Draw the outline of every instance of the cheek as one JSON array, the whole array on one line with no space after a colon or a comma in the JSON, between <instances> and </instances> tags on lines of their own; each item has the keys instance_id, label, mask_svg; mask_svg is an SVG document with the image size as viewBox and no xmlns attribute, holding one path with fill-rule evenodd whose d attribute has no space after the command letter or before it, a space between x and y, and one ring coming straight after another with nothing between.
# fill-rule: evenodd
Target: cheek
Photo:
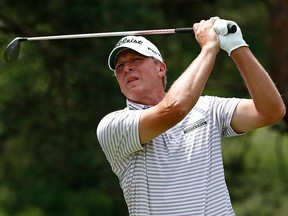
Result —
<instances>
[{"instance_id":1,"label":"cheek","mask_svg":"<svg viewBox=\"0 0 288 216\"><path fill-rule=\"evenodd\" d=\"M151 83L157 82L158 79L161 79L161 76L159 71L155 70L148 70L150 71L146 71L144 75L143 73L143 77L147 80L145 81L149 81Z\"/></svg>"},{"instance_id":2,"label":"cheek","mask_svg":"<svg viewBox=\"0 0 288 216\"><path fill-rule=\"evenodd\" d=\"M122 92L122 90L124 85L122 84L124 84L123 80L124 79L120 77L122 76L116 76L116 80Z\"/></svg>"}]
</instances>

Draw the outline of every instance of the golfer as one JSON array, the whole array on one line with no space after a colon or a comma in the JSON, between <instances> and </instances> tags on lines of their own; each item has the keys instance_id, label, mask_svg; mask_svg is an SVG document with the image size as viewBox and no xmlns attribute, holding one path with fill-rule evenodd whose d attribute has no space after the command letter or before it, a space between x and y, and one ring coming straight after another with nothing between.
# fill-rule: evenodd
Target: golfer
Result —
<instances>
[{"instance_id":1,"label":"golfer","mask_svg":"<svg viewBox=\"0 0 288 216\"><path fill-rule=\"evenodd\" d=\"M113 170L118 177L128 208L130 216L167 216L234 215L228 190L225 181L221 149L221 138L240 135L248 131L275 123L283 118L286 110L280 95L270 77L253 55L243 38L240 28L235 22L212 17L208 20L203 20L193 25L195 37L201 48L200 53L173 84L169 90L165 92L166 78L166 66L160 53L156 46L143 37L129 36L122 38L111 52L108 61L108 65L114 72L122 93L127 97L127 108L110 113L102 119L97 128L97 136L100 144ZM228 98L222 98L214 96L201 96L202 92L214 66L217 55L220 49L225 50L235 63L247 86L252 99ZM227 24L234 24L238 28L235 33L227 34Z\"/></svg>"}]
</instances>

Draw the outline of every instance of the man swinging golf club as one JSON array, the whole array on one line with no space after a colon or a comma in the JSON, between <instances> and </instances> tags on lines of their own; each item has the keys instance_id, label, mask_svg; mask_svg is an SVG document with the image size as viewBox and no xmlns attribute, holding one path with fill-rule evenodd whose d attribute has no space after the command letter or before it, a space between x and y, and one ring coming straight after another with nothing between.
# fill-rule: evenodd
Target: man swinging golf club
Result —
<instances>
[{"instance_id":1,"label":"man swinging golf club","mask_svg":"<svg viewBox=\"0 0 288 216\"><path fill-rule=\"evenodd\" d=\"M239 26L234 22L213 17L208 20L203 20L193 25L195 37L201 48L200 53L174 83L169 90L165 92L166 65L157 47L143 37L129 36L121 39L109 55L108 66L114 71L121 90L127 99L127 108L110 113L102 119L97 128L97 136L104 152L113 170L118 177L131 216L150 215L180 216L189 215L234 215L228 190L225 182L221 150L221 138L239 135L251 130L273 124L283 117L286 110L280 95L271 79L253 55L243 38ZM200 96L213 69L216 58L220 48L226 51L235 63L248 88L251 99L229 98L223 98L212 96ZM227 26L230 22L238 27L234 34L227 34Z\"/></svg>"}]
</instances>

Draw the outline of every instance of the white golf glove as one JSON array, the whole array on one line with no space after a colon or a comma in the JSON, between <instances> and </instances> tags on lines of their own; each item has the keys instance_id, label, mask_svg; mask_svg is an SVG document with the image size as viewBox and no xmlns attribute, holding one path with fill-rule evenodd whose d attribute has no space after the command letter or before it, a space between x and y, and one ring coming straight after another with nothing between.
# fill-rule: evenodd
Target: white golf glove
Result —
<instances>
[{"instance_id":1,"label":"white golf glove","mask_svg":"<svg viewBox=\"0 0 288 216\"><path fill-rule=\"evenodd\" d=\"M243 46L248 46L246 42L244 40L241 31L240 27L233 21L222 19L217 19L214 24L214 29L218 35L220 48L226 51L230 57L231 52L236 49ZM227 29L228 24L234 25L237 27L237 31L234 33L228 33L228 27Z\"/></svg>"}]
</instances>

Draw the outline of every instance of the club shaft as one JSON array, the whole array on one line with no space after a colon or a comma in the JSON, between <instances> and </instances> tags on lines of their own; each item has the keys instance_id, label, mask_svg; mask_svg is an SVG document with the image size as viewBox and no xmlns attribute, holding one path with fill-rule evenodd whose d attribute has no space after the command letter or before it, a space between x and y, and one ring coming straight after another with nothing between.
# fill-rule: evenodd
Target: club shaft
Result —
<instances>
[{"instance_id":1,"label":"club shaft","mask_svg":"<svg viewBox=\"0 0 288 216\"><path fill-rule=\"evenodd\" d=\"M166 34L185 33L192 33L193 29L194 28L177 28L175 29L167 29L147 30L127 31L116 32L96 33L78 34L62 35L48 36L32 37L28 37L23 40L25 40L29 41L46 40L54 40L67 39L88 38L105 37L124 36L130 36L147 35Z\"/></svg>"}]
</instances>

